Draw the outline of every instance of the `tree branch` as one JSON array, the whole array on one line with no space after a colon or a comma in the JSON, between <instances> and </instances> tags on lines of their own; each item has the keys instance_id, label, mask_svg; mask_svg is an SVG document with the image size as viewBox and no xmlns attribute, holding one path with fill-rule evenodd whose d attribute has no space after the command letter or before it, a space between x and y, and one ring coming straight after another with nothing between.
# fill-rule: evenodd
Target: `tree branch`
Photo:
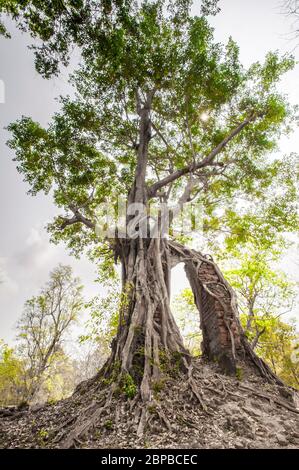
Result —
<instances>
[{"instance_id":1,"label":"tree branch","mask_svg":"<svg viewBox=\"0 0 299 470\"><path fill-rule=\"evenodd\" d=\"M63 218L63 222L61 225L60 229L63 230L68 226L72 225L76 223L82 223L87 227L93 230L95 227L95 223L88 219L79 212L79 210L73 207L70 207L70 208L74 214L75 215L71 218Z\"/></svg>"},{"instance_id":2,"label":"tree branch","mask_svg":"<svg viewBox=\"0 0 299 470\"><path fill-rule=\"evenodd\" d=\"M255 120L259 116L253 115L248 118L233 129L231 133L220 143L204 158L200 162L191 164L172 173L166 177L152 185L148 190L148 194L149 198L156 196L157 192L163 187L185 175L193 172L201 168L208 166L212 164L214 159L226 146L233 138L237 135L250 123Z\"/></svg>"}]
</instances>

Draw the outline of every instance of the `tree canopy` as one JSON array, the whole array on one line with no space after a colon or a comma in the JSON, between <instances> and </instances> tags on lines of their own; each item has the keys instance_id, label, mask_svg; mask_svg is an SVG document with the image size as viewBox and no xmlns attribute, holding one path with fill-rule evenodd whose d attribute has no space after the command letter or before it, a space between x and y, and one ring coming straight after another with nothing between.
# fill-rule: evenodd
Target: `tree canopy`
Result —
<instances>
[{"instance_id":1,"label":"tree canopy","mask_svg":"<svg viewBox=\"0 0 299 470\"><path fill-rule=\"evenodd\" d=\"M87 229L94 227L97 207L107 200L114 207L119 196L126 198L132 187L138 167L138 156L140 152L139 129L142 107L150 108L151 131L143 171L146 176L147 199L174 201L200 200L207 213L206 227L225 228L226 217L217 217L218 201L225 200L225 210L231 224L242 230L243 236L248 236L253 225L259 222L261 234L266 228L271 239L271 230L297 229L296 187L298 162L295 154L282 159L272 156L281 135L290 131L296 112L275 88L281 76L294 66L293 57L281 57L275 52L269 53L263 64L255 63L246 70L239 61L237 44L231 39L224 47L213 40L213 32L205 16L193 17L188 12L188 2L143 2L139 5L128 2L71 2L65 10L63 2L53 2L54 8L41 7L40 2L29 2L19 11L21 23L44 42L37 52L38 70L45 66L46 75L56 72L62 55L66 64L70 44L76 44L81 53L80 66L71 78L77 98L61 97L61 111L55 115L46 129L27 116L9 126L13 136L9 144L15 151L18 169L29 184L31 194L53 190L54 203L64 211L49 227L55 241L65 240L71 248L79 251L95 238ZM269 213L267 217L259 217L249 212L242 215L232 207L233 201L243 199L252 201L255 208L259 199L260 214L265 214L265 204ZM55 65L48 65L55 58Z\"/></svg>"}]
</instances>

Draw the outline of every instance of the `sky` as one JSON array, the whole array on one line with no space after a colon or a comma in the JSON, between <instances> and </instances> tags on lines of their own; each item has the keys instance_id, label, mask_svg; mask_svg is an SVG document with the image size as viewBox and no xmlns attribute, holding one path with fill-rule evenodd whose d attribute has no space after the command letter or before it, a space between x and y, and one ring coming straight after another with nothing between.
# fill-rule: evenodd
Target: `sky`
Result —
<instances>
[{"instance_id":1,"label":"sky","mask_svg":"<svg viewBox=\"0 0 299 470\"><path fill-rule=\"evenodd\" d=\"M24 115L29 116L43 125L47 124L54 112L59 109L56 98L71 92L65 71L57 79L43 80L34 69L33 54L27 47L31 42L29 37L16 30L12 23L7 22L13 38L9 40L0 37L0 207L1 211L0 224L0 270L2 281L0 285L0 337L10 343L15 335L14 327L21 314L25 300L36 294L49 277L49 272L59 263L72 265L75 274L80 277L85 287L85 297L89 298L104 290L95 281L96 275L94 267L86 258L77 260L68 255L63 245L55 246L50 243L44 226L58 213L48 196L39 195L32 197L26 194L29 188L22 180L12 160L14 154L5 144L10 134L4 129L8 124ZM220 4L222 12L211 20L214 27L216 40L226 42L230 36L239 44L241 61L246 66L257 60L262 60L269 50L279 50L282 54L292 51L299 62L299 50L291 34L292 20L281 14L281 0L222 0ZM299 104L299 64L287 74L281 84L282 91L288 94L290 102ZM293 278L299 281L298 252L294 251L284 259L283 267ZM280 148L282 153L295 152L299 150L299 134L297 130L291 137L281 139ZM172 286L174 296L188 284L183 270L180 266L173 271ZM194 0L194 13L199 13L200 1Z\"/></svg>"}]
</instances>

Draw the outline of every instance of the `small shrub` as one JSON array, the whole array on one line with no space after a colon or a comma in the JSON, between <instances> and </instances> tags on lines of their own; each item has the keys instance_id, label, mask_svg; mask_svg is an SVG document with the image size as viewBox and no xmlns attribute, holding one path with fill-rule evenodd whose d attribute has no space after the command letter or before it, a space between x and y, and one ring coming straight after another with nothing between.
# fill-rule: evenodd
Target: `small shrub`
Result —
<instances>
[{"instance_id":1,"label":"small shrub","mask_svg":"<svg viewBox=\"0 0 299 470\"><path fill-rule=\"evenodd\" d=\"M153 384L152 388L155 395L159 394L163 389L165 384L163 380L158 380L160 381L155 381Z\"/></svg>"},{"instance_id":2,"label":"small shrub","mask_svg":"<svg viewBox=\"0 0 299 470\"><path fill-rule=\"evenodd\" d=\"M113 427L113 422L111 420L107 420L104 424L104 426L107 430L111 430Z\"/></svg>"},{"instance_id":3,"label":"small shrub","mask_svg":"<svg viewBox=\"0 0 299 470\"><path fill-rule=\"evenodd\" d=\"M127 373L126 375L125 373L122 379L122 389L127 398L131 399L136 395L137 391L137 387L131 375Z\"/></svg>"},{"instance_id":4,"label":"small shrub","mask_svg":"<svg viewBox=\"0 0 299 470\"><path fill-rule=\"evenodd\" d=\"M241 367L237 367L236 370L236 377L240 382L243 378L243 374L244 376L243 369Z\"/></svg>"},{"instance_id":5,"label":"small shrub","mask_svg":"<svg viewBox=\"0 0 299 470\"><path fill-rule=\"evenodd\" d=\"M37 432L37 440L40 446L44 446L49 437L49 433L46 429L42 428Z\"/></svg>"}]
</instances>

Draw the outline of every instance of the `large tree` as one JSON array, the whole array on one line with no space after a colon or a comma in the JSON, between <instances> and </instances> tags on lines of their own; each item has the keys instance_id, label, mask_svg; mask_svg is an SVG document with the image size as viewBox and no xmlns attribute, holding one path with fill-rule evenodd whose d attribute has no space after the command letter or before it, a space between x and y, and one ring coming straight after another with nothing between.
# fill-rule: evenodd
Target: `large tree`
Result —
<instances>
[{"instance_id":1,"label":"large tree","mask_svg":"<svg viewBox=\"0 0 299 470\"><path fill-rule=\"evenodd\" d=\"M174 213L191 201L198 201L206 210L207 225L215 220L215 203L222 198L229 204L243 198L263 202L265 188L273 187L273 216L261 222L261 230L267 229L271 240L271 226L279 230L279 220L287 215L293 223L295 210L294 158L283 161L271 155L281 134L289 130L293 111L276 87L281 75L293 67L293 60L270 52L263 63L255 63L248 69L243 68L238 57L238 47L231 38L225 46L215 42L206 15L216 12L217 1L203 1L202 16L191 16L189 1L115 1L75 0L64 2L52 0L46 4L38 1L24 2L14 14L20 25L43 43L36 46L36 69L47 78L59 72L59 64L67 65L72 48L80 49L80 65L71 79L76 91L76 99L61 98L61 109L46 129L26 116L8 127L13 135L9 145L15 150L18 169L30 186L33 196L40 191L51 194L62 212L49 227L54 242L64 240L72 251L78 254L85 248L94 247L93 254L103 258L108 270L110 260L121 262L123 294L117 335L112 345L112 354L101 373L111 380L106 397L125 382L138 392L135 404L141 410L138 432L142 433L147 417L147 404L152 398L152 385L162 372L177 367L187 375L192 392L199 397L192 375L192 359L185 347L170 309L170 270L178 262L184 263L200 311L205 355L218 361L226 371L235 372L239 359L246 359L271 381L276 377L254 354L246 340L238 320L234 293L212 260L184 246L163 232L163 214L149 221L148 210L152 200L175 206ZM127 201L128 207L124 234L117 227L113 235L97 239L95 231L99 205L107 201L114 209L120 196ZM250 226L244 224L243 237L250 232ZM76 431L79 436L84 426Z\"/></svg>"}]
</instances>

